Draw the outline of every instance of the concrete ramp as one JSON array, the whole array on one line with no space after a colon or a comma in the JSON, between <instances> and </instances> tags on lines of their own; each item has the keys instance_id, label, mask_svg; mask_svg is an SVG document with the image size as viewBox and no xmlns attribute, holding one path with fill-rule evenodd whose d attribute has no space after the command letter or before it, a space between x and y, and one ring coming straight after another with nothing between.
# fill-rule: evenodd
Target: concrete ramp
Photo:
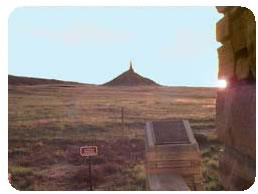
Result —
<instances>
[{"instance_id":1,"label":"concrete ramp","mask_svg":"<svg viewBox=\"0 0 258 194\"><path fill-rule=\"evenodd\" d=\"M147 181L148 181L148 188L152 191L190 191L190 189L187 185L182 177L182 176L179 175L175 173L170 174L166 173L161 174L155 173L151 173L153 174L150 174Z\"/></svg>"}]
</instances>

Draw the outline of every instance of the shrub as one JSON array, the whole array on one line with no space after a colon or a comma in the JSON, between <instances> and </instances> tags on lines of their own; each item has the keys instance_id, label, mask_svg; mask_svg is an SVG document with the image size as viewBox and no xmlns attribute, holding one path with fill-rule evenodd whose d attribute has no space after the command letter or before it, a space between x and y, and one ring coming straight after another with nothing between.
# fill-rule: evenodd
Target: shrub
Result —
<instances>
[{"instance_id":1,"label":"shrub","mask_svg":"<svg viewBox=\"0 0 258 194\"><path fill-rule=\"evenodd\" d=\"M200 134L194 134L195 137L197 142L200 144L198 145L203 145L208 143L208 139L206 135Z\"/></svg>"}]
</instances>

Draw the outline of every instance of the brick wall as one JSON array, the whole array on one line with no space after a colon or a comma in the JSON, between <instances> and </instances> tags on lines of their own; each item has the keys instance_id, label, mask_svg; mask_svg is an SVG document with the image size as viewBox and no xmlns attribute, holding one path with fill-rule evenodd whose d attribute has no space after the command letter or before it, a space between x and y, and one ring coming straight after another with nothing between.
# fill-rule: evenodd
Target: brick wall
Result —
<instances>
[{"instance_id":1,"label":"brick wall","mask_svg":"<svg viewBox=\"0 0 258 194\"><path fill-rule=\"evenodd\" d=\"M231 190L243 190L247 189L253 184L255 176L256 146L256 27L255 18L253 14L249 9L240 7L217 7L217 10L224 15L222 19L218 21L216 27L217 41L223 44L218 50L219 66L219 71L218 75L219 79L226 79L229 86L225 89L218 90L217 95L216 119L217 131L220 140L224 143L225 147L220 157L220 180L226 189Z\"/></svg>"}]
</instances>

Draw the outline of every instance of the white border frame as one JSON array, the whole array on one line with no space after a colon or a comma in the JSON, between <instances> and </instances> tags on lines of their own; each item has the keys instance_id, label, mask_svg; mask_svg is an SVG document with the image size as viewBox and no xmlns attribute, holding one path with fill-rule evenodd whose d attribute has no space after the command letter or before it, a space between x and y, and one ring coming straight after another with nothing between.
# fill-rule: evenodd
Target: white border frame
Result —
<instances>
[{"instance_id":1,"label":"white border frame","mask_svg":"<svg viewBox=\"0 0 258 194\"><path fill-rule=\"evenodd\" d=\"M29 6L225 6L229 5L234 6L241 6L246 7L252 10L255 16L258 9L257 0L1 0L0 3L0 89L1 93L0 98L0 136L2 141L1 152L2 160L0 160L0 173L1 171L0 180L1 185L0 189L1 191L10 192L15 192L16 190L12 188L8 181L8 114L8 18L14 9L18 7ZM253 192L257 191L257 182L246 192ZM256 107L257 110L257 104Z\"/></svg>"}]
</instances>

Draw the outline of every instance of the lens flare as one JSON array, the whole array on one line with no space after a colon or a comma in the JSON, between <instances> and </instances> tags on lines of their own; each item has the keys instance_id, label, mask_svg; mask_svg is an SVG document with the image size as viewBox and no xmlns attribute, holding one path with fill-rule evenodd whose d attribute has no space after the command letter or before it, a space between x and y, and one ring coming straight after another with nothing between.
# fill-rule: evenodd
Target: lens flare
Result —
<instances>
[{"instance_id":1,"label":"lens flare","mask_svg":"<svg viewBox=\"0 0 258 194\"><path fill-rule=\"evenodd\" d=\"M217 87L220 88L226 88L227 86L227 81L225 80L218 80L217 83Z\"/></svg>"}]
</instances>

